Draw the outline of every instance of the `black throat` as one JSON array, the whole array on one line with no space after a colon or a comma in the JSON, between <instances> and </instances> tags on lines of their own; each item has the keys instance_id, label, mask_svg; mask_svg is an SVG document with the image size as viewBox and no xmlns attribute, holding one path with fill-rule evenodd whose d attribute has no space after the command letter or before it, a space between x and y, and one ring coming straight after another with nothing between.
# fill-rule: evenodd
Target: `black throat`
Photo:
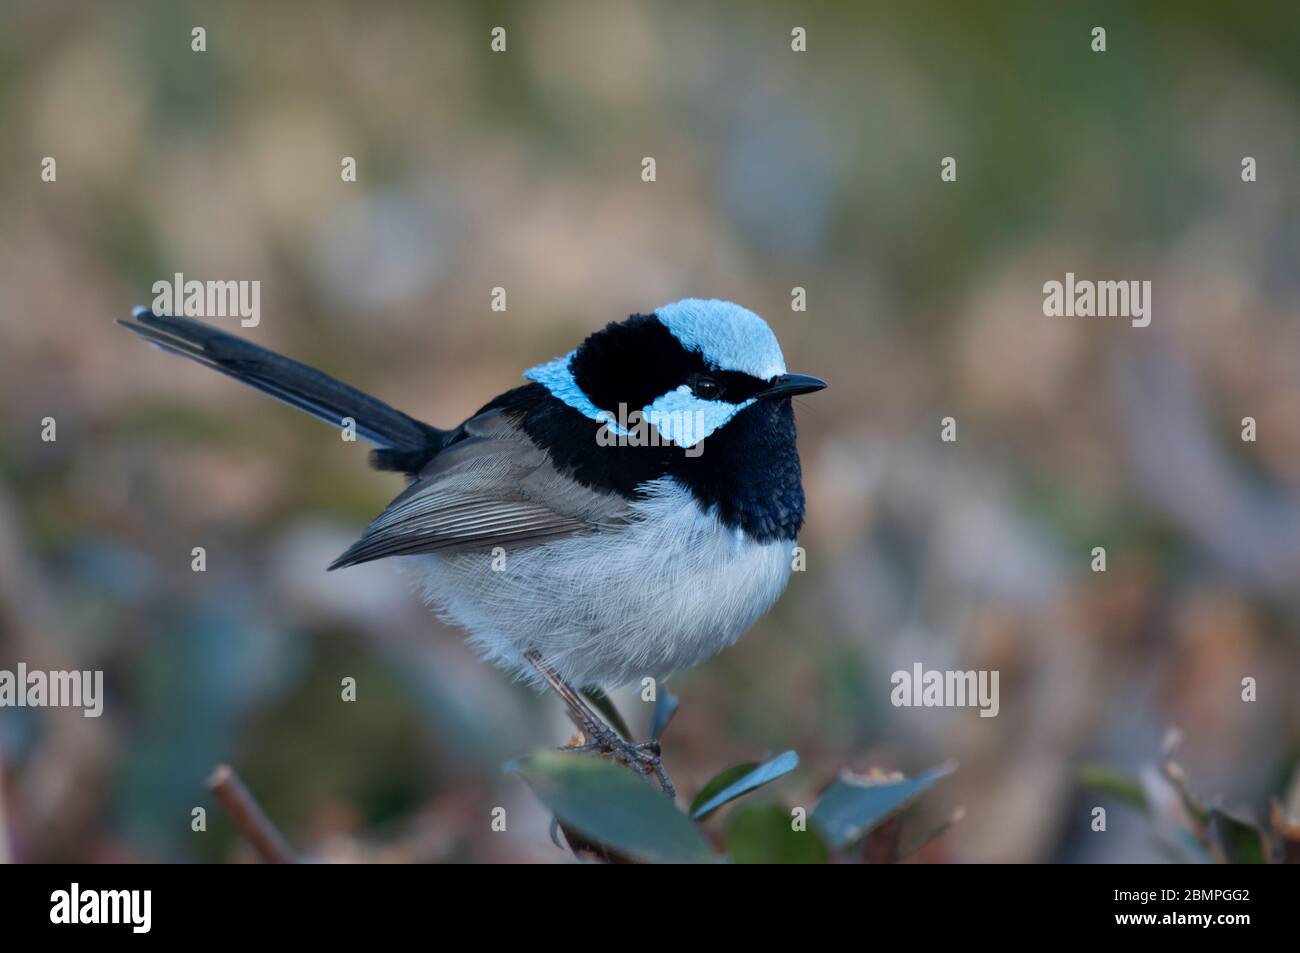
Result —
<instances>
[{"instance_id":1,"label":"black throat","mask_svg":"<svg viewBox=\"0 0 1300 953\"><path fill-rule=\"evenodd\" d=\"M547 452L557 469L586 486L619 494L630 499L638 499L643 483L669 476L683 484L706 511L713 512L725 526L739 529L756 542L794 541L803 522L804 501L793 411L790 399L757 400L704 440L701 452L695 457L676 445L648 446L599 445L598 434L603 425L557 399L542 384L532 383L502 394L483 409L503 409L518 420L529 438Z\"/></svg>"}]
</instances>

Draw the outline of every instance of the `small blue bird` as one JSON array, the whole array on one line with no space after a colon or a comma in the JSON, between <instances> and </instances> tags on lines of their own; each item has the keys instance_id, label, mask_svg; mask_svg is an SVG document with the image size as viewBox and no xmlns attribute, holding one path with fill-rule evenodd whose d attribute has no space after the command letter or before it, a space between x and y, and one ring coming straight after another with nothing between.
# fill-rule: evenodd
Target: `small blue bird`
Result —
<instances>
[{"instance_id":1,"label":"small blue bird","mask_svg":"<svg viewBox=\"0 0 1300 953\"><path fill-rule=\"evenodd\" d=\"M410 483L329 568L335 569L397 555L441 615L465 628L480 654L519 676L554 687L591 748L608 754L672 790L656 743L636 745L606 725L583 699L579 690L618 687L649 676L661 680L716 654L739 638L777 599L787 582L805 506L791 397L825 388L818 378L787 373L779 342L762 317L725 301L688 299L605 326L567 355L526 371L528 383L498 396L449 431L424 424L320 371L189 318L156 315L141 307L123 326L168 351L186 356L337 426L349 426L374 445L372 465L406 474Z\"/></svg>"}]
</instances>

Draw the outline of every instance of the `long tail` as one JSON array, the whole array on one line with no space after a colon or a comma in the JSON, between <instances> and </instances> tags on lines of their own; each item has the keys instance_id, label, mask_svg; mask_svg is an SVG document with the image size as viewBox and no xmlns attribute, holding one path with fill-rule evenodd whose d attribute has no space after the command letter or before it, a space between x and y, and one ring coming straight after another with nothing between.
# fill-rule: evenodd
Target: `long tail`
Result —
<instances>
[{"instance_id":1,"label":"long tail","mask_svg":"<svg viewBox=\"0 0 1300 953\"><path fill-rule=\"evenodd\" d=\"M184 317L155 315L142 306L133 310L133 320L116 322L160 348L188 358L242 382L339 428L347 417L355 422L356 433L378 447L371 455L372 466L414 474L445 445L451 434L419 421L358 390L315 369L196 320Z\"/></svg>"}]
</instances>

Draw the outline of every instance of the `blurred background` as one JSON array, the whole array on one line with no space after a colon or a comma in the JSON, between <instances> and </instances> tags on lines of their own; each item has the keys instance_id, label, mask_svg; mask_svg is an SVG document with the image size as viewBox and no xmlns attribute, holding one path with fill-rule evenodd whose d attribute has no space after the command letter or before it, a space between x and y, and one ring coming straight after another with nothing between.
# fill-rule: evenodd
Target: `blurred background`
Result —
<instances>
[{"instance_id":1,"label":"blurred background","mask_svg":"<svg viewBox=\"0 0 1300 953\"><path fill-rule=\"evenodd\" d=\"M565 861L547 837L548 814L502 765L512 756L568 737L560 707L480 663L383 562L326 575L325 567L402 486L328 428L217 375L144 347L113 323L170 277L261 280L261 326L237 333L319 366L434 424L451 425L604 322L687 296L731 298L765 315L793 367L833 383L798 408L808 501L807 565L775 608L737 647L672 683L683 704L665 738L666 762L686 797L724 765L796 747L804 763L773 795L805 804L843 767L919 771L952 757L961 767L931 796L936 816L963 805L967 816L923 855L933 861L1118 861L1162 859L1144 818L1079 785L1084 764L1138 774L1177 728L1179 762L1206 797L1262 814L1273 796L1300 802L1300 212L1300 8L1293 3L997 4L589 3L394 4L8 3L0 21L0 668L104 669L104 717L51 709L0 709L0 850L7 859L214 861L250 856L202 783L217 761L231 762L293 844L327 860ZM928 668L1000 670L1001 714L890 707L890 674L920 661ZM1044 317L1042 285L1070 271L1082 278L1152 280L1154 321ZM1093 804L1113 805L1107 835L1089 831ZM620 706L639 729L650 706L623 694ZM491 807L507 807L509 832L489 830ZM957 443L939 442L941 417L957 418ZM209 832L191 832L191 809L209 808ZM507 28L507 53L489 52L492 27ZM344 676L357 679L358 702L338 700ZM942 157L957 158L957 182L940 182ZM340 181L342 157L356 157L358 182ZM1257 159L1258 182L1242 183L1241 157ZM1091 572L1092 547L1107 547L1107 572ZM790 51L792 27L807 29L807 53ZM192 547L206 547L207 572L191 572ZM1244 416L1257 419L1258 442L1239 439ZM57 182L41 181L42 157L57 158ZM1241 701L1242 678L1258 679L1258 701ZM1089 49L1095 25L1107 28L1107 52ZM191 52L192 27L206 28L207 52ZM657 159L657 182L641 181L642 157ZM41 441L42 418L57 419L57 442ZM793 287L807 289L807 312L791 311ZM490 310L495 286L507 289L508 311Z\"/></svg>"}]
</instances>

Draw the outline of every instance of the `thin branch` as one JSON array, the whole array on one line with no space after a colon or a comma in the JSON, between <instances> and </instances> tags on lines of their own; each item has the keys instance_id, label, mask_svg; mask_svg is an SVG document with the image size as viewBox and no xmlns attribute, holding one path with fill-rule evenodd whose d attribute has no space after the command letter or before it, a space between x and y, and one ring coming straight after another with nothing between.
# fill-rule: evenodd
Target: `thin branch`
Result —
<instances>
[{"instance_id":1,"label":"thin branch","mask_svg":"<svg viewBox=\"0 0 1300 953\"><path fill-rule=\"evenodd\" d=\"M9 840L7 814L4 796L5 773L3 760L0 760L0 865L7 865L13 863Z\"/></svg>"},{"instance_id":2,"label":"thin branch","mask_svg":"<svg viewBox=\"0 0 1300 953\"><path fill-rule=\"evenodd\" d=\"M216 796L242 833L264 862L281 864L297 863L298 859L284 838L267 817L234 770L225 764L219 764L205 783Z\"/></svg>"},{"instance_id":3,"label":"thin branch","mask_svg":"<svg viewBox=\"0 0 1300 953\"><path fill-rule=\"evenodd\" d=\"M900 859L906 859L915 855L935 841L954 825L958 823L965 817L966 811L964 807L959 807L945 820L937 826L929 831L913 844L900 853Z\"/></svg>"},{"instance_id":4,"label":"thin branch","mask_svg":"<svg viewBox=\"0 0 1300 953\"><path fill-rule=\"evenodd\" d=\"M900 816L895 815L868 833L864 845L862 862L869 864L893 864L899 861L902 825Z\"/></svg>"}]
</instances>

